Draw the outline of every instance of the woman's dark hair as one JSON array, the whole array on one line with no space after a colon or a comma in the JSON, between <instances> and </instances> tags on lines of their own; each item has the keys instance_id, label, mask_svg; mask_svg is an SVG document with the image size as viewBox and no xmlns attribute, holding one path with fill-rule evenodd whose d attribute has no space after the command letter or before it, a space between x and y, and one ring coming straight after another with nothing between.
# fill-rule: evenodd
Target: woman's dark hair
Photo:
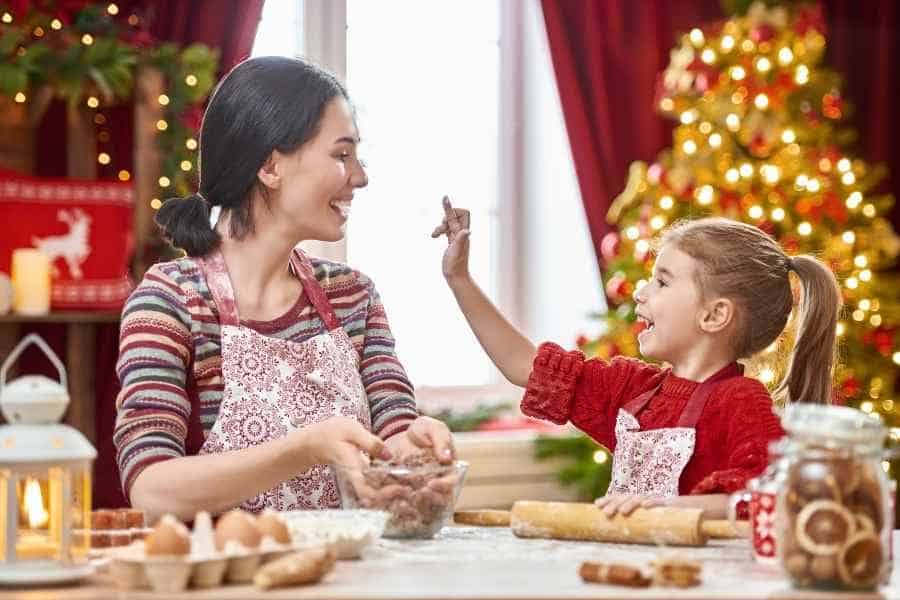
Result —
<instances>
[{"instance_id":1,"label":"woman's dark hair","mask_svg":"<svg viewBox=\"0 0 900 600\"><path fill-rule=\"evenodd\" d=\"M283 57L260 57L247 60L234 67L218 84L203 117L200 140L199 175L199 192L184 198L169 198L157 211L156 220L165 238L191 256L204 256L217 247L222 238L209 224L210 207L217 206L230 211L230 234L239 240L254 230L251 207L252 190L256 187L265 198L266 191L256 175L275 150L288 155L316 135L326 106L335 97L348 98L346 89L333 75L303 60Z\"/></svg>"}]
</instances>

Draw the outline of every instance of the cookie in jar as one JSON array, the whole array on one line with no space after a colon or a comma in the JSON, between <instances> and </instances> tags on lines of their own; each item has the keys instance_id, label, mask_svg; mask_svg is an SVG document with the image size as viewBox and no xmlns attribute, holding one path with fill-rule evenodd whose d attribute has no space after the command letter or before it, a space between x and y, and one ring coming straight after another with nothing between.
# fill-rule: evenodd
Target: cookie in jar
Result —
<instances>
[{"instance_id":1,"label":"cookie in jar","mask_svg":"<svg viewBox=\"0 0 900 600\"><path fill-rule=\"evenodd\" d=\"M787 460L786 478L779 493L776 523L780 564L796 587L836 590L874 590L889 578L891 567L891 539L893 515L889 481L882 467L886 430L879 417L846 407L795 404L786 409L784 426L792 442Z\"/></svg>"}]
</instances>

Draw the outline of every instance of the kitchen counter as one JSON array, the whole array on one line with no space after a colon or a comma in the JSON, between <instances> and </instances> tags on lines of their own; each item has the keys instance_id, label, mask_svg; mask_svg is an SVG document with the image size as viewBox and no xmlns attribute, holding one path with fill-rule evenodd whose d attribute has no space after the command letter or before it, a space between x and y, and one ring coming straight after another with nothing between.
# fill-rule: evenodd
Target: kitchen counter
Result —
<instances>
[{"instance_id":1,"label":"kitchen counter","mask_svg":"<svg viewBox=\"0 0 900 600\"><path fill-rule=\"evenodd\" d=\"M835 593L794 591L776 567L756 564L750 557L747 540L714 540L702 548L659 548L646 546L515 538L507 528L446 527L434 540L381 540L367 550L363 560L338 562L334 570L318 585L261 591L251 586L230 586L172 594L159 594L147 591L117 591L109 575L101 572L77 586L15 590L0 587L0 600L82 600L100 598L132 598L145 600L204 599L314 599L328 600L445 599L540 600L556 598L574 599L707 598L725 599L738 598L799 598L804 599L835 598ZM642 589L583 583L576 571L583 560L628 563L643 567L656 557L674 554L702 562L702 586L685 589L654 587ZM841 594L841 598L900 598L900 581L895 568L890 585L882 588L879 594ZM900 532L894 532L894 556L900 548Z\"/></svg>"}]
</instances>

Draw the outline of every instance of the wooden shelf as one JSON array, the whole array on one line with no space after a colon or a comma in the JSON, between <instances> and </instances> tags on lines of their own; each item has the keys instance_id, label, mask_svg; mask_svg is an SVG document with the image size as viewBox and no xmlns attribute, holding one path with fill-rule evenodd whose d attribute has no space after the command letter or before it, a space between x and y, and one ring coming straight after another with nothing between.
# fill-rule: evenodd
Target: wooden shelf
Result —
<instances>
[{"instance_id":1,"label":"wooden shelf","mask_svg":"<svg viewBox=\"0 0 900 600\"><path fill-rule=\"evenodd\" d=\"M63 324L76 323L115 323L119 321L121 317L121 312L103 311L66 311L64 312L54 312L44 315L24 315L12 313L4 315L0 315L0 324L9 323L59 323Z\"/></svg>"}]
</instances>

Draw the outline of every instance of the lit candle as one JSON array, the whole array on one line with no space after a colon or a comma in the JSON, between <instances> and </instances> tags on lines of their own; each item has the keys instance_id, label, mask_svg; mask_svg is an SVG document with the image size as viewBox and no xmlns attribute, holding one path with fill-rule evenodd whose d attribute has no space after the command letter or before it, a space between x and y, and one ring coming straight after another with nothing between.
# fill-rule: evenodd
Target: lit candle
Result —
<instances>
[{"instance_id":1,"label":"lit candle","mask_svg":"<svg viewBox=\"0 0 900 600\"><path fill-rule=\"evenodd\" d=\"M49 257L38 250L31 248L22 248L12 251L12 268L13 308L15 312L28 315L39 315L48 313L50 309L51 289L51 265Z\"/></svg>"}]
</instances>

